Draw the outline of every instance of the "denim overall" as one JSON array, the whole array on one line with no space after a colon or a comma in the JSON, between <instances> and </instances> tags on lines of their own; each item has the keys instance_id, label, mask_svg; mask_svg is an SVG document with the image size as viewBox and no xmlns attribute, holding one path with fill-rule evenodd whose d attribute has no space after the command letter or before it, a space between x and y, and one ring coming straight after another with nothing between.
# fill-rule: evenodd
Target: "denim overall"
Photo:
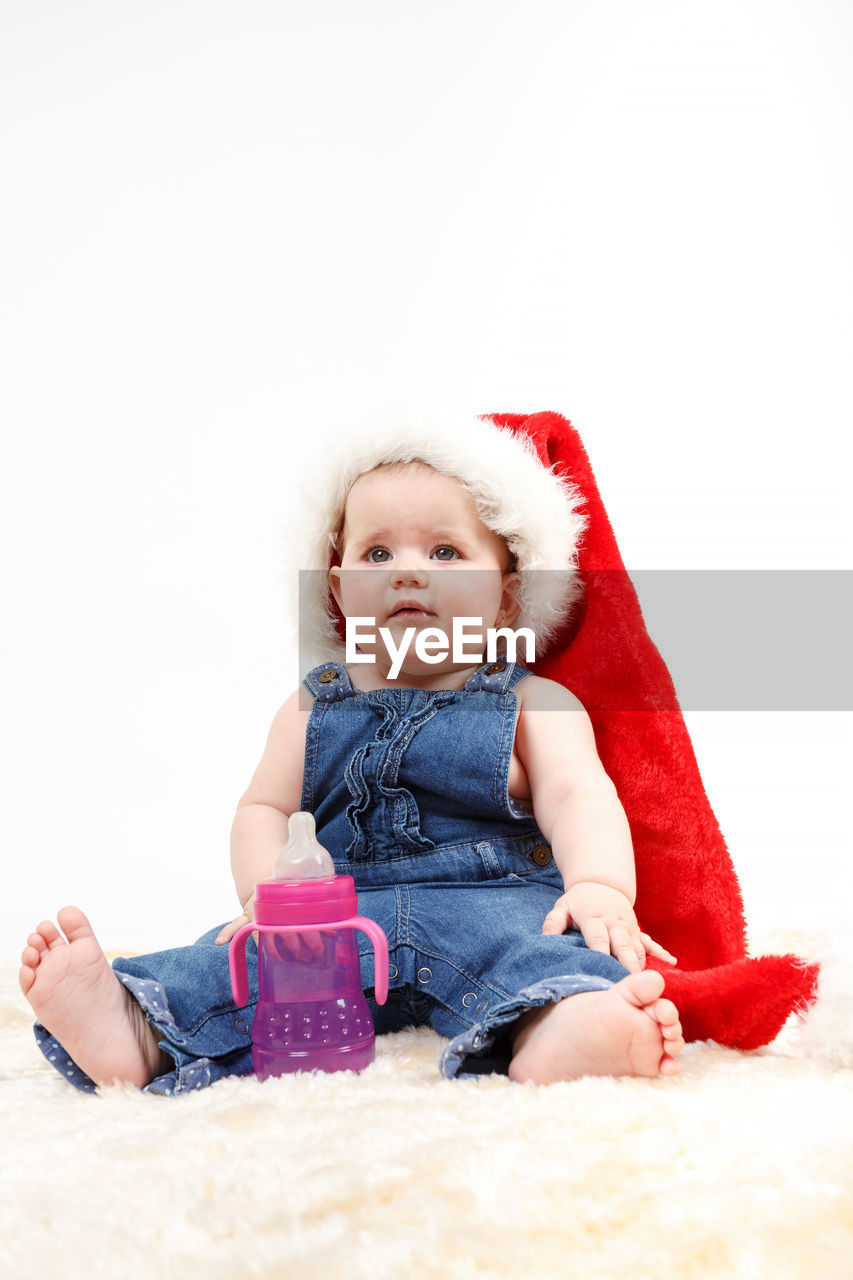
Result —
<instances>
[{"instance_id":1,"label":"denim overall","mask_svg":"<svg viewBox=\"0 0 853 1280\"><path fill-rule=\"evenodd\" d=\"M311 671L304 682L314 698L307 727L301 808L314 813L319 841L332 853L337 871L354 876L360 913L375 920L387 934L389 953L389 998L383 1007L372 999L372 950L361 934L362 976L377 1034L425 1024L451 1040L441 1058L441 1071L448 1077L507 1071L510 1058L509 1029L522 1013L579 992L605 989L629 973L614 957L587 949L580 934L542 935L543 920L563 890L561 875L531 813L508 795L508 777L518 709L514 687L530 673L523 666L500 661L479 668L461 690L384 689L366 693L355 690L344 666L330 662ZM150 1082L146 1091L171 1094L206 1086L225 1075L251 1073L250 1032L258 992L256 952L251 939L246 947L251 1001L242 1009L232 1002L227 947L214 944L220 925L192 946L114 962L113 970L136 998L176 1068ZM91 1091L95 1086L43 1027L35 1031L43 1052L72 1084Z\"/></svg>"}]
</instances>

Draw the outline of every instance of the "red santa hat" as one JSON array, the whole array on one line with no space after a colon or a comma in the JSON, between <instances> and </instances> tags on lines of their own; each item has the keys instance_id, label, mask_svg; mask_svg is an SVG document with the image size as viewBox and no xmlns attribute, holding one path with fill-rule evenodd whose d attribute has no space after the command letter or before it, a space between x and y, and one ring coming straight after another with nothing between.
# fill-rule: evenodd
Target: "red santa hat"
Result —
<instances>
[{"instance_id":1,"label":"red santa hat","mask_svg":"<svg viewBox=\"0 0 853 1280\"><path fill-rule=\"evenodd\" d=\"M676 969L652 959L648 963L665 974L667 992L679 1009L686 1039L711 1040L735 1048L754 1049L774 1039L792 1013L802 1013L801 1042L808 1053L832 1065L853 1065L851 989L835 938L825 938L820 944L821 966L791 954L749 957L741 891L729 851L702 784L695 755L668 668L647 632L635 589L627 574L585 448L570 421L551 412L532 415L492 415L496 424L528 439L544 466L570 478L583 497L588 522L577 561L583 601L535 670L573 690L590 714L602 763L615 785L631 826L637 874L636 912L643 928L680 958Z\"/></svg>"}]
</instances>

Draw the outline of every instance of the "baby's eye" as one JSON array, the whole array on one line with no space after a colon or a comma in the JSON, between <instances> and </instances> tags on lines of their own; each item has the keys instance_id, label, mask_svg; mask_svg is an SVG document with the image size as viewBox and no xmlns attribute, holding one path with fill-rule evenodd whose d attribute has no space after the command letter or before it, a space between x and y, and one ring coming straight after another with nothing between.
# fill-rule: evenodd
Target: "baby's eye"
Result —
<instances>
[{"instance_id":1,"label":"baby's eye","mask_svg":"<svg viewBox=\"0 0 853 1280\"><path fill-rule=\"evenodd\" d=\"M391 557L391 553L385 548L376 546L370 549L367 553L365 558L370 563L377 564L386 563Z\"/></svg>"},{"instance_id":2,"label":"baby's eye","mask_svg":"<svg viewBox=\"0 0 853 1280\"><path fill-rule=\"evenodd\" d=\"M440 561L448 562L459 557L459 552L453 547L449 545L443 545L436 548L432 554L433 558Z\"/></svg>"}]
</instances>

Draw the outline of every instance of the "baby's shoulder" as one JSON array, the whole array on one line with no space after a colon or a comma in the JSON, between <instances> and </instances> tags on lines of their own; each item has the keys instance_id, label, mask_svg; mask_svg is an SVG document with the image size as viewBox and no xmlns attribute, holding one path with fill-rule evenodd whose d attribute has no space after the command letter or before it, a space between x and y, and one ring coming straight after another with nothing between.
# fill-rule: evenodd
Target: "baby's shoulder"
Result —
<instances>
[{"instance_id":1,"label":"baby's shoulder","mask_svg":"<svg viewBox=\"0 0 853 1280\"><path fill-rule=\"evenodd\" d=\"M541 711L570 711L586 713L582 703L569 689L559 683L546 678L531 674L517 684L515 691L519 701L520 712Z\"/></svg>"},{"instance_id":2,"label":"baby's shoulder","mask_svg":"<svg viewBox=\"0 0 853 1280\"><path fill-rule=\"evenodd\" d=\"M313 699L310 694L302 685L293 690L276 712L271 729L271 735L282 741L287 742L304 737Z\"/></svg>"}]
</instances>

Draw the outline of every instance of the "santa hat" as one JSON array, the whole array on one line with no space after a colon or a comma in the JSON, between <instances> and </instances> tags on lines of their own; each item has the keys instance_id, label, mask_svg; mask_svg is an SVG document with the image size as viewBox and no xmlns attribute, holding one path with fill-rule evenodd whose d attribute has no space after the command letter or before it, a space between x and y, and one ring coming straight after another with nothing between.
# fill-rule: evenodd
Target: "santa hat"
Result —
<instances>
[{"instance_id":1,"label":"santa hat","mask_svg":"<svg viewBox=\"0 0 853 1280\"><path fill-rule=\"evenodd\" d=\"M728 848L707 796L670 673L646 629L637 594L625 567L583 443L571 422L556 413L492 415L496 424L523 436L535 449L543 466L570 477L583 497L587 525L578 561L583 601L535 671L566 686L581 700L590 715L602 764L614 783L631 828L637 875L636 911L643 929L679 957L675 969L652 958L648 964L664 973L667 993L678 1006L686 1040L711 1040L738 1049L753 1049L772 1041L793 1012L807 1015L800 1023L801 1042L807 1053L833 1066L853 1065L851 986L837 939L826 937L818 944L820 965L792 954L748 956L742 896Z\"/></svg>"},{"instance_id":2,"label":"santa hat","mask_svg":"<svg viewBox=\"0 0 853 1280\"><path fill-rule=\"evenodd\" d=\"M531 628L536 638L536 654L543 654L560 630L580 590L576 571L579 547L586 521L579 509L584 501L569 478L544 465L526 436L500 429L488 418L472 414L444 412L373 417L334 435L321 450L322 464L312 461L310 473L302 483L305 493L298 503L299 534L290 541L299 563L288 567L302 570L298 606L301 654L311 665L343 656L339 616L325 578L336 551L348 492L358 477L382 465L417 461L458 480L470 494L482 521L506 541L519 577L519 615L513 626Z\"/></svg>"}]
</instances>

